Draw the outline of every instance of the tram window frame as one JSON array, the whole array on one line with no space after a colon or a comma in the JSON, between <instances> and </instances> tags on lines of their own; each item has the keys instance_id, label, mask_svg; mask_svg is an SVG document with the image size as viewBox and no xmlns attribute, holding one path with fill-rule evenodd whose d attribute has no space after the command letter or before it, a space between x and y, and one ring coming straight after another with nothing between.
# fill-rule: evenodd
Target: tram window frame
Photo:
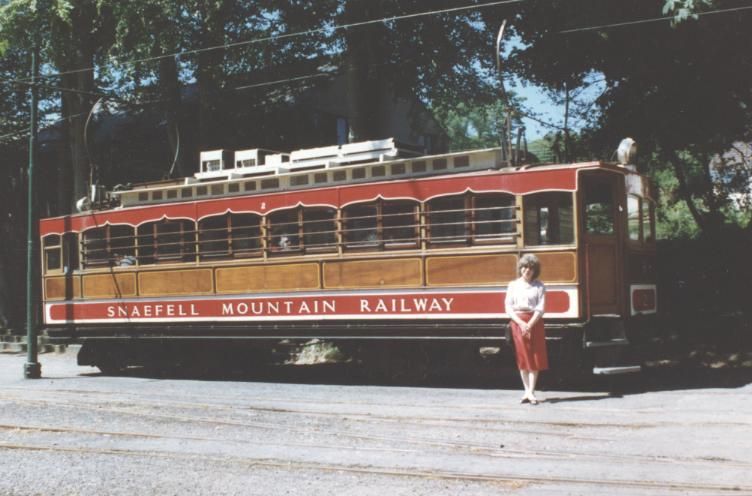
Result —
<instances>
[{"instance_id":1,"label":"tram window frame","mask_svg":"<svg viewBox=\"0 0 752 496\"><path fill-rule=\"evenodd\" d=\"M518 214L518 209L516 205L516 196L506 193L482 193L471 196L471 224L472 240L473 244L514 244L517 236ZM504 199L508 204L497 207L491 206L478 207L478 203L497 199ZM497 223L501 228L498 233L479 234L479 228L495 226ZM495 207L499 209L499 218L479 219L487 214L494 214ZM505 231L503 229L506 224L510 227Z\"/></svg>"},{"instance_id":2,"label":"tram window frame","mask_svg":"<svg viewBox=\"0 0 752 496\"><path fill-rule=\"evenodd\" d=\"M627 194L627 239L633 243L640 243L644 241L642 224L643 222L643 201L641 197L631 194Z\"/></svg>"},{"instance_id":3,"label":"tram window frame","mask_svg":"<svg viewBox=\"0 0 752 496\"><path fill-rule=\"evenodd\" d=\"M230 214L217 215L203 218L198 221L198 255L200 261L209 260L225 259L231 257L229 237Z\"/></svg>"},{"instance_id":4,"label":"tram window frame","mask_svg":"<svg viewBox=\"0 0 752 496\"><path fill-rule=\"evenodd\" d=\"M126 224L108 224L88 229L82 232L80 241L81 251L81 264L83 268L111 266L116 265L118 257L135 257L136 249L136 230L133 226ZM89 239L93 235L101 232L101 238L95 240ZM92 257L90 253L94 251L103 252L100 256ZM101 243L101 247L92 249L91 246Z\"/></svg>"},{"instance_id":5,"label":"tram window frame","mask_svg":"<svg viewBox=\"0 0 752 496\"><path fill-rule=\"evenodd\" d=\"M548 191L525 195L522 201L523 205L522 220L525 246L571 245L575 243L574 200L574 194L570 192Z\"/></svg>"},{"instance_id":6,"label":"tram window frame","mask_svg":"<svg viewBox=\"0 0 752 496\"><path fill-rule=\"evenodd\" d=\"M591 236L615 236L617 233L617 223L616 214L617 203L610 183L603 181L594 181L587 184L584 192L583 207L583 222L585 234Z\"/></svg>"},{"instance_id":7,"label":"tram window frame","mask_svg":"<svg viewBox=\"0 0 752 496\"><path fill-rule=\"evenodd\" d=\"M267 215L268 226L267 233L267 248L270 255L278 255L298 253L302 252L301 219L301 207L295 207L272 212ZM289 219L283 219L280 223L279 218L284 216L289 216Z\"/></svg>"},{"instance_id":8,"label":"tram window frame","mask_svg":"<svg viewBox=\"0 0 752 496\"><path fill-rule=\"evenodd\" d=\"M64 267L63 260L63 237L58 234L51 234L43 237L42 242L44 257L44 273L53 273L62 272ZM49 263L55 260L56 256L57 264Z\"/></svg>"},{"instance_id":9,"label":"tram window frame","mask_svg":"<svg viewBox=\"0 0 752 496\"><path fill-rule=\"evenodd\" d=\"M434 198L426 202L426 206L427 242L429 247L439 246L443 247L448 246L459 246L468 244L471 236L471 226L470 211L468 207L470 197L466 194L461 195L453 195ZM448 226L454 226L463 232L461 233L437 236L436 232L442 230ZM442 202L448 203L453 202L462 203L462 206L456 205L448 209L444 208L437 210L436 205ZM439 216L443 218L446 214L451 214L447 217L451 222L444 221L440 222L436 221ZM460 216L462 219L461 223L459 220ZM452 219L453 215L457 219Z\"/></svg>"},{"instance_id":10,"label":"tram window frame","mask_svg":"<svg viewBox=\"0 0 752 496\"><path fill-rule=\"evenodd\" d=\"M412 200L385 200L380 202L379 220L381 224L381 230L384 249L404 249L417 248L421 241L420 237L419 202ZM396 238L388 233L398 233L404 230L405 234L410 228L412 231L412 236L404 236L400 233ZM408 222L406 224L401 222L403 219Z\"/></svg>"},{"instance_id":11,"label":"tram window frame","mask_svg":"<svg viewBox=\"0 0 752 496\"><path fill-rule=\"evenodd\" d=\"M654 244L656 241L655 204L652 200L646 198L642 198L642 209L641 213L642 221L642 239L645 244ZM646 233L646 223L647 225L647 236Z\"/></svg>"},{"instance_id":12,"label":"tram window frame","mask_svg":"<svg viewBox=\"0 0 752 496\"><path fill-rule=\"evenodd\" d=\"M68 232L63 234L63 259L64 261L63 272L67 274L79 269L81 256L80 250L79 235L75 232ZM135 243L135 228L134 230L134 245Z\"/></svg>"},{"instance_id":13,"label":"tram window frame","mask_svg":"<svg viewBox=\"0 0 752 496\"><path fill-rule=\"evenodd\" d=\"M262 231L263 217L257 214L251 213L232 213L229 220L230 224L229 243L230 241L230 253L233 258L249 258L261 256L263 249L263 235ZM255 246L242 246L247 240L255 240ZM255 222L242 222L246 220L255 220Z\"/></svg>"},{"instance_id":14,"label":"tram window frame","mask_svg":"<svg viewBox=\"0 0 752 496\"><path fill-rule=\"evenodd\" d=\"M302 210L302 245L304 252L309 253L336 252L338 246L337 209L330 207L304 207ZM312 229L317 226L325 227L323 229ZM320 214L321 218L317 218Z\"/></svg>"},{"instance_id":15,"label":"tram window frame","mask_svg":"<svg viewBox=\"0 0 752 496\"><path fill-rule=\"evenodd\" d=\"M380 210L378 201L370 201L348 205L342 209L342 244L344 249L348 251L365 251L378 249L381 244L378 219ZM353 233L361 233L365 235L363 240L359 234L357 238L350 239ZM354 210L365 210L354 215L353 214Z\"/></svg>"},{"instance_id":16,"label":"tram window frame","mask_svg":"<svg viewBox=\"0 0 752 496\"><path fill-rule=\"evenodd\" d=\"M196 224L193 220L165 218L157 221L147 222L138 226L137 233L137 242L138 254L137 258L139 265L149 265L166 263L187 262L196 261ZM163 248L172 245L176 245L176 251L168 251ZM177 235L178 241L167 241L163 239ZM172 232L164 230L177 224L178 229Z\"/></svg>"}]
</instances>

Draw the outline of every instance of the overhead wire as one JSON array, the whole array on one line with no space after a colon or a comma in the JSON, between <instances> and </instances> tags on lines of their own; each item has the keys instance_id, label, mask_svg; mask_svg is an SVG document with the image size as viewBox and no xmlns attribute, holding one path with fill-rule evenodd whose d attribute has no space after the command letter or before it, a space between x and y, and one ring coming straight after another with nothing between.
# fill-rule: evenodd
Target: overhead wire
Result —
<instances>
[{"instance_id":1,"label":"overhead wire","mask_svg":"<svg viewBox=\"0 0 752 496\"><path fill-rule=\"evenodd\" d=\"M628 21L616 23L575 28L559 31L558 34L568 34L580 32L599 30L609 28L628 26L649 23L660 22L670 20L674 20L676 16L661 16L663 17L648 18L632 21ZM744 7L739 7L723 9L718 9L709 11L693 13L693 16L704 16L725 13L748 10L752 9L752 6L742 6Z\"/></svg>"},{"instance_id":2,"label":"overhead wire","mask_svg":"<svg viewBox=\"0 0 752 496\"><path fill-rule=\"evenodd\" d=\"M521 3L528 0L497 0L495 1L436 10L393 16L313 29L291 33L285 33L247 40L182 51L150 57L120 61L116 59L113 61L122 64L135 64L159 60L171 57L179 57L187 55L193 55L210 51L249 45L266 42L299 37L320 33L327 33L375 24L381 24L414 18L470 10L474 10L501 5ZM81 68L39 76L45 78L96 70L96 67Z\"/></svg>"},{"instance_id":3,"label":"overhead wire","mask_svg":"<svg viewBox=\"0 0 752 496\"><path fill-rule=\"evenodd\" d=\"M121 61L114 61L123 64L133 64L159 60L170 57L177 57L217 50L309 35L319 33L330 33L340 30L375 24L379 24L432 15L436 15L503 5L521 3L527 0L500 0L496 1L387 17L290 33L286 33L237 42L177 52L151 57ZM567 34L611 28L673 20L675 16L663 16L630 21L560 30L557 34ZM310 74L272 81L240 86L232 90L240 90L286 83L331 75L331 72L325 73L318 72ZM117 96L36 83L38 87L100 97L105 96L129 104L143 104L156 103L164 100L157 100L142 102L132 102ZM748 10L752 9L752 6L739 7L706 11L693 14L697 17L717 14ZM40 79L96 70L95 66L66 71L62 71L51 74L40 75ZM528 113L524 113L524 117L554 128L563 129L563 127L542 120ZM19 79L5 79L0 81L15 84L32 85L30 81ZM5 134L0 139L10 136Z\"/></svg>"}]
</instances>

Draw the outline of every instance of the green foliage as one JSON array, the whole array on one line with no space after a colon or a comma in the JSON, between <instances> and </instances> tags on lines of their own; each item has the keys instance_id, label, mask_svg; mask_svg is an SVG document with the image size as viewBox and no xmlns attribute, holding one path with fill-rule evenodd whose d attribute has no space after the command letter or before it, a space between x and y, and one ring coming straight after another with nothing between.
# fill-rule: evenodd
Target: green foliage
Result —
<instances>
[{"instance_id":1,"label":"green foliage","mask_svg":"<svg viewBox=\"0 0 752 496\"><path fill-rule=\"evenodd\" d=\"M434 115L444 128L449 138L451 151L455 151L499 146L499 121L504 111L504 107L501 102L485 105L460 102L453 105L443 102L433 105L432 110Z\"/></svg>"},{"instance_id":2,"label":"green foliage","mask_svg":"<svg viewBox=\"0 0 752 496\"><path fill-rule=\"evenodd\" d=\"M686 204L678 194L678 181L671 170L664 168L662 169L654 169L651 174L651 178L657 189L656 230L656 236L659 240L680 238L685 239L692 239L697 237L700 232Z\"/></svg>"},{"instance_id":3,"label":"green foliage","mask_svg":"<svg viewBox=\"0 0 752 496\"><path fill-rule=\"evenodd\" d=\"M532 0L521 5L518 20L513 26L522 43L511 55L510 64L519 75L557 91L582 88L593 71L604 77L606 89L594 102L586 132L589 147L596 156L608 156L620 139L629 135L637 141L640 152L638 165L644 169L656 165L647 159L658 151L660 163L672 162L674 173L685 175L687 187L679 189L686 203L692 201L696 209L692 217L706 229L722 224L725 204L709 180L707 165L711 156L725 151L734 141L745 141L752 137L752 91L752 62L748 48L752 43L752 33L748 28L749 13L720 14L691 20L691 15L708 7L721 8L739 5L733 1L681 1L605 2L598 0L583 0L575 3ZM676 13L679 23L655 22L597 30L578 29L624 21L660 18L665 13Z\"/></svg>"}]
</instances>

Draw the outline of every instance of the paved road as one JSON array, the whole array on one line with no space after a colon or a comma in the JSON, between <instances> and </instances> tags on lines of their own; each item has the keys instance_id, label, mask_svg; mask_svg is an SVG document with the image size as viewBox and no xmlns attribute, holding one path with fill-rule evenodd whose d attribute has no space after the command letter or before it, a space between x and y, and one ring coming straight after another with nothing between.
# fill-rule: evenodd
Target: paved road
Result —
<instances>
[{"instance_id":1,"label":"paved road","mask_svg":"<svg viewBox=\"0 0 752 496\"><path fill-rule=\"evenodd\" d=\"M0 495L223 495L348 494L385 496L400 495L513 494L523 495L752 494L752 378L735 376L645 375L645 389L619 396L600 391L542 391L544 402L537 406L519 405L516 382L483 389L471 387L371 385L343 379L347 371L320 373L315 368L268 371L241 380L161 379L134 372L124 377L104 377L93 368L76 366L74 353L41 355L44 378L33 381L21 379L24 356L0 354Z\"/></svg>"}]
</instances>

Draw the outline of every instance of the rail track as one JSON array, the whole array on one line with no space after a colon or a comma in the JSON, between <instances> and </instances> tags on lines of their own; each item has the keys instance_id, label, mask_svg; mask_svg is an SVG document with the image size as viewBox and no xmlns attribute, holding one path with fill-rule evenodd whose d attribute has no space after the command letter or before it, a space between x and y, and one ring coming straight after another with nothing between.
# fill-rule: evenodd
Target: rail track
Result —
<instances>
[{"instance_id":1,"label":"rail track","mask_svg":"<svg viewBox=\"0 0 752 496\"><path fill-rule=\"evenodd\" d=\"M543 477L534 477L509 474L488 474L457 471L414 469L398 469L386 467L345 465L270 459L253 459L234 456L214 456L186 454L171 452L124 449L113 449L82 447L66 447L48 444L21 444L0 442L0 450L20 450L83 454L92 455L131 456L142 458L156 457L174 460L192 460L198 458L204 463L209 462L220 464L239 464L250 468L255 466L290 471L301 470L308 471L357 473L363 475L374 475L429 479L462 480L493 484L516 488L534 484L540 485L553 484L572 486L587 486L629 489L681 491L686 494L715 492L720 493L746 494L752 492L752 486L716 484L680 483L649 480L615 479L551 476Z\"/></svg>"}]
</instances>

